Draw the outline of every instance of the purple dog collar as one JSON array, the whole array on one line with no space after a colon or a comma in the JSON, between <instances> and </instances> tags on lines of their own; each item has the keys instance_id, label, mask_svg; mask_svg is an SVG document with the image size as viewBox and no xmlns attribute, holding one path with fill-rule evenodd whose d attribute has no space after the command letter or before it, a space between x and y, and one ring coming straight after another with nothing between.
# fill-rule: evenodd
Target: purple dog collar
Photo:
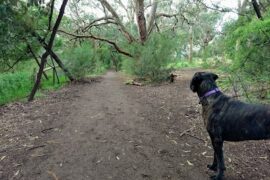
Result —
<instances>
[{"instance_id":1,"label":"purple dog collar","mask_svg":"<svg viewBox=\"0 0 270 180\"><path fill-rule=\"evenodd\" d=\"M205 98L209 96L218 92L220 92L219 88L216 88L212 90L207 92L208 93L206 93L201 97L199 98L201 99Z\"/></svg>"}]
</instances>

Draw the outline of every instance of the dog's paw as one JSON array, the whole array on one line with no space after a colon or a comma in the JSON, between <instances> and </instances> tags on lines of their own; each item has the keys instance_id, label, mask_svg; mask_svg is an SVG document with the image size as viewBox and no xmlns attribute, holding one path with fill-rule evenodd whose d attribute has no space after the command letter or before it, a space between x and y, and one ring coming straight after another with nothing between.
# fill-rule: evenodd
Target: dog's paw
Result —
<instances>
[{"instance_id":1,"label":"dog's paw","mask_svg":"<svg viewBox=\"0 0 270 180\"><path fill-rule=\"evenodd\" d=\"M224 180L224 176L222 175L214 175L209 178L212 180Z\"/></svg>"},{"instance_id":2,"label":"dog's paw","mask_svg":"<svg viewBox=\"0 0 270 180\"><path fill-rule=\"evenodd\" d=\"M208 169L213 171L217 171L217 165L207 165L207 167Z\"/></svg>"}]
</instances>

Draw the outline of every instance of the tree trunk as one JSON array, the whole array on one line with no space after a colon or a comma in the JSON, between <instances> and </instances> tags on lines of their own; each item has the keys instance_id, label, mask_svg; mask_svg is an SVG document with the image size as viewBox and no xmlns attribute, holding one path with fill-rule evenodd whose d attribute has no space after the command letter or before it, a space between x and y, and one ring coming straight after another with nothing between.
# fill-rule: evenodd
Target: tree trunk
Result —
<instances>
[{"instance_id":1,"label":"tree trunk","mask_svg":"<svg viewBox=\"0 0 270 180\"><path fill-rule=\"evenodd\" d=\"M42 38L37 33L33 32L32 31L32 35L37 38L40 43L43 47L44 49L49 51L49 53L51 56L55 61L58 65L63 71L67 77L68 77L70 81L73 81L74 79L70 72L68 70L64 65L60 59L54 52L51 48L50 50L46 47L48 47L48 43L47 45Z\"/></svg>"},{"instance_id":2,"label":"tree trunk","mask_svg":"<svg viewBox=\"0 0 270 180\"><path fill-rule=\"evenodd\" d=\"M52 48L56 34L61 22L62 18L64 14L65 8L68 1L69 0L63 0L56 22L53 28L52 32L47 48L45 52L42 56L39 70L37 76L36 81L32 90L29 96L28 101L32 101L33 100L37 90L40 84L43 71L47 61L47 57L48 57L50 53L49 52Z\"/></svg>"},{"instance_id":3,"label":"tree trunk","mask_svg":"<svg viewBox=\"0 0 270 180\"><path fill-rule=\"evenodd\" d=\"M146 26L146 22L144 14L144 0L136 0L136 14L138 27L140 38L142 45L147 39L147 33Z\"/></svg>"},{"instance_id":4,"label":"tree trunk","mask_svg":"<svg viewBox=\"0 0 270 180\"><path fill-rule=\"evenodd\" d=\"M154 0L151 11L148 25L147 29L148 35L149 37L149 35L152 31L154 26L154 24L156 17L156 13L158 5L158 1L156 0Z\"/></svg>"},{"instance_id":5,"label":"tree trunk","mask_svg":"<svg viewBox=\"0 0 270 180\"><path fill-rule=\"evenodd\" d=\"M134 41L135 41L135 39L127 30L121 21L120 18L116 12L110 4L105 0L99 0L102 5L107 8L107 9L112 15L116 21L116 22L120 27L120 29L124 35L128 40L130 43Z\"/></svg>"},{"instance_id":6,"label":"tree trunk","mask_svg":"<svg viewBox=\"0 0 270 180\"><path fill-rule=\"evenodd\" d=\"M241 4L242 6L241 1L242 0L238 0L238 12L242 11L241 10L241 6L242 8Z\"/></svg>"},{"instance_id":7,"label":"tree trunk","mask_svg":"<svg viewBox=\"0 0 270 180\"><path fill-rule=\"evenodd\" d=\"M238 12L239 14L243 14L243 13L246 9L249 2L247 1L249 0L243 0L241 3L241 0L239 0L238 3Z\"/></svg>"},{"instance_id":8,"label":"tree trunk","mask_svg":"<svg viewBox=\"0 0 270 180\"><path fill-rule=\"evenodd\" d=\"M29 44L27 44L27 46L30 52L38 65L40 68L40 64L38 59L34 52ZM46 73L44 71L43 73L44 77L48 80L49 79Z\"/></svg>"},{"instance_id":9,"label":"tree trunk","mask_svg":"<svg viewBox=\"0 0 270 180\"><path fill-rule=\"evenodd\" d=\"M193 29L191 25L189 32L189 62L192 62L193 56Z\"/></svg>"},{"instance_id":10,"label":"tree trunk","mask_svg":"<svg viewBox=\"0 0 270 180\"><path fill-rule=\"evenodd\" d=\"M260 20L263 20L263 17L262 17L259 5L256 0L252 0L252 4L257 16Z\"/></svg>"},{"instance_id":11,"label":"tree trunk","mask_svg":"<svg viewBox=\"0 0 270 180\"><path fill-rule=\"evenodd\" d=\"M58 65L63 71L67 77L68 77L70 81L74 81L75 80L69 71L67 70L62 62L58 56L51 50L50 49L49 53L51 56L55 61Z\"/></svg>"}]
</instances>

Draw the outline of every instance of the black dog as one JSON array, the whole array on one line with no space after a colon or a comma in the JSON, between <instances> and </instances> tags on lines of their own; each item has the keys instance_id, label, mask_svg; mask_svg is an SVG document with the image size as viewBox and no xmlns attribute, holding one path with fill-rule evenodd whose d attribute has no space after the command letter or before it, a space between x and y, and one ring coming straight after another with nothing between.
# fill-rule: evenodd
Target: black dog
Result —
<instances>
[{"instance_id":1,"label":"black dog","mask_svg":"<svg viewBox=\"0 0 270 180\"><path fill-rule=\"evenodd\" d=\"M215 81L218 77L216 74L204 72L197 72L193 77L191 82L190 87L192 91L197 93L200 99L200 104L202 104L202 113L205 125L211 139L212 144L214 151L214 157L213 164L208 166L209 169L216 171L218 171L217 175L211 178L218 180L223 179L225 167L224 163L223 152L223 141L234 141L255 140L270 139L270 106L262 105L247 104L231 98L223 94L218 88Z\"/></svg>"}]
</instances>

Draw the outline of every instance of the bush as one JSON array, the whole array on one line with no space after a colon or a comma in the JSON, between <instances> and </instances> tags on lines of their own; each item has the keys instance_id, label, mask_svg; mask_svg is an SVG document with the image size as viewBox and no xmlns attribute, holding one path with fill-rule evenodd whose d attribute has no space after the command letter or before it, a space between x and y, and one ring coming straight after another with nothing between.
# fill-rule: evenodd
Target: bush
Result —
<instances>
[{"instance_id":1,"label":"bush","mask_svg":"<svg viewBox=\"0 0 270 180\"><path fill-rule=\"evenodd\" d=\"M231 32L230 32L226 42L227 51L229 56L233 61L232 68L233 71L240 71L245 74L246 77L252 80L257 80L270 82L270 50L269 52L270 46L270 39L269 41L270 33L270 16L266 16L265 20L261 21L257 19L253 19L252 21L248 22L242 26L236 28Z\"/></svg>"},{"instance_id":2,"label":"bush","mask_svg":"<svg viewBox=\"0 0 270 180\"><path fill-rule=\"evenodd\" d=\"M135 68L135 60L130 58L125 58L121 63L121 70L125 73L132 75L135 75L134 66Z\"/></svg>"},{"instance_id":3,"label":"bush","mask_svg":"<svg viewBox=\"0 0 270 180\"><path fill-rule=\"evenodd\" d=\"M64 51L63 55L65 60L64 62L66 66L75 78L79 79L83 77L90 71L90 72L94 70L94 52L92 48L90 48L88 44L84 44L80 47L76 47L68 50L69 51Z\"/></svg>"},{"instance_id":4,"label":"bush","mask_svg":"<svg viewBox=\"0 0 270 180\"><path fill-rule=\"evenodd\" d=\"M132 73L140 78L149 80L153 82L158 82L168 79L169 73L173 70L169 66L170 63L174 62L174 49L176 45L175 39L172 35L166 34L156 34L158 33L152 35L144 45L138 44L134 44L131 50L136 56L134 62L130 62L130 60L125 60L123 63L123 68L124 70Z\"/></svg>"},{"instance_id":5,"label":"bush","mask_svg":"<svg viewBox=\"0 0 270 180\"><path fill-rule=\"evenodd\" d=\"M88 75L94 74L98 74L103 72L110 67L110 52L109 48L105 46L103 47L98 48L94 48L90 43L84 43L80 46L78 46L74 48L72 48L63 52L64 62L67 68L68 68L75 78L79 79Z\"/></svg>"},{"instance_id":6,"label":"bush","mask_svg":"<svg viewBox=\"0 0 270 180\"><path fill-rule=\"evenodd\" d=\"M270 50L270 39L269 41L270 33L270 14L264 16L264 20L262 21L254 17L252 20L248 20L243 17L239 18L237 21L230 24L226 27L225 31L227 35L224 39L225 48L227 56L231 59L231 65L227 67L222 67L223 71L230 75L230 81L237 90L249 100L259 99L260 102L264 100L269 101L270 93L269 89L270 81Z\"/></svg>"}]
</instances>

